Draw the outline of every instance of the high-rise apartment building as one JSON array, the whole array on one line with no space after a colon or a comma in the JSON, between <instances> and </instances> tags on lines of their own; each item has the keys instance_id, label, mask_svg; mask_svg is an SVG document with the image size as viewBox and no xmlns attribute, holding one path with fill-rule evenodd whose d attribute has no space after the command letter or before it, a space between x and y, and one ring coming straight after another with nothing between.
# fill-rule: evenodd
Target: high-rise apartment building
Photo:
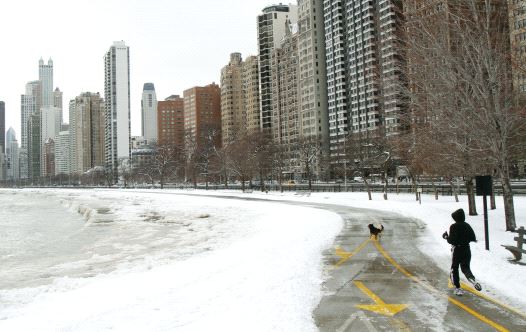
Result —
<instances>
[{"instance_id":1,"label":"high-rise apartment building","mask_svg":"<svg viewBox=\"0 0 526 332\"><path fill-rule=\"evenodd\" d=\"M28 128L28 148L27 152L28 160L28 178L35 179L39 178L41 174L41 135L40 130L41 126L40 122L41 118L39 113L34 113L29 116L27 130Z\"/></svg>"},{"instance_id":2,"label":"high-rise apartment building","mask_svg":"<svg viewBox=\"0 0 526 332\"><path fill-rule=\"evenodd\" d=\"M273 140L277 143L285 145L296 143L300 136L299 103L298 96L299 92L298 39L298 33L293 33L287 28L287 33L281 44L272 51L271 56L271 83L272 88L271 92L272 98L272 119L273 121L271 131Z\"/></svg>"},{"instance_id":3,"label":"high-rise apartment building","mask_svg":"<svg viewBox=\"0 0 526 332\"><path fill-rule=\"evenodd\" d=\"M325 41L327 70L328 110L329 120L329 133L331 156L337 158L342 148L343 142L349 134L356 134L366 140L375 137L394 135L403 130L400 119L406 108L400 95L400 87L404 82L403 76L405 72L398 44L401 24L402 1L384 0L373 1L363 0L324 0Z\"/></svg>"},{"instance_id":4,"label":"high-rise apartment building","mask_svg":"<svg viewBox=\"0 0 526 332\"><path fill-rule=\"evenodd\" d=\"M29 168L28 161L28 152L27 148L20 148L19 151L19 161L20 179L28 179L29 177L29 173L28 166Z\"/></svg>"},{"instance_id":5,"label":"high-rise apartment building","mask_svg":"<svg viewBox=\"0 0 526 332\"><path fill-rule=\"evenodd\" d=\"M60 120L56 120L60 113L61 115L61 110L55 107L51 106L41 107L40 114L40 124L41 146L41 150L49 139L54 140L55 136L60 132ZM49 153L47 154L41 153L41 174L44 176L54 175L54 162L52 163L47 162L44 158L49 158L55 154L53 153ZM51 165L53 166L53 170L45 168Z\"/></svg>"},{"instance_id":6,"label":"high-rise apartment building","mask_svg":"<svg viewBox=\"0 0 526 332\"><path fill-rule=\"evenodd\" d=\"M39 62L39 79L41 87L41 107L54 107L53 81L53 62L51 58L48 61L47 65L45 64L43 59L41 58Z\"/></svg>"},{"instance_id":7,"label":"high-rise apartment building","mask_svg":"<svg viewBox=\"0 0 526 332\"><path fill-rule=\"evenodd\" d=\"M63 121L63 91L62 93L58 87L57 87L53 93L54 100L53 105L55 108L57 112L56 116L55 116L57 124L56 126L59 130L60 132Z\"/></svg>"},{"instance_id":8,"label":"high-rise apartment building","mask_svg":"<svg viewBox=\"0 0 526 332\"><path fill-rule=\"evenodd\" d=\"M258 62L256 56L249 56L244 62L240 53L232 53L230 57L230 63L221 69L221 112L222 138L223 144L232 141L237 137L261 131L260 130L259 87L258 81L259 77Z\"/></svg>"},{"instance_id":9,"label":"high-rise apartment building","mask_svg":"<svg viewBox=\"0 0 526 332\"><path fill-rule=\"evenodd\" d=\"M508 16L510 35L511 49L513 57L512 71L514 88L522 94L526 94L526 76L524 73L523 69L526 62L526 0L508 0Z\"/></svg>"},{"instance_id":10,"label":"high-rise apartment building","mask_svg":"<svg viewBox=\"0 0 526 332\"><path fill-rule=\"evenodd\" d=\"M230 56L230 61L228 65L222 68L220 81L221 91L221 123L222 139L223 145L234 140L237 137L246 134L246 118L244 106L243 75L243 69L241 53L232 53Z\"/></svg>"},{"instance_id":11,"label":"high-rise apartment building","mask_svg":"<svg viewBox=\"0 0 526 332\"><path fill-rule=\"evenodd\" d=\"M198 148L203 146L207 135L214 133L215 145L221 147L221 89L217 84L213 83L203 87L195 87L185 90L183 94L184 101L185 141L188 140L196 144Z\"/></svg>"},{"instance_id":12,"label":"high-rise apartment building","mask_svg":"<svg viewBox=\"0 0 526 332\"><path fill-rule=\"evenodd\" d=\"M295 179L301 172L301 165L297 156L297 145L301 136L299 93L299 67L298 36L297 32L293 34L287 27L287 32L281 44L272 51L271 56L271 67L272 123L271 132L274 142L278 144L284 149L285 178Z\"/></svg>"},{"instance_id":13,"label":"high-rise apartment building","mask_svg":"<svg viewBox=\"0 0 526 332\"><path fill-rule=\"evenodd\" d=\"M163 145L174 145L179 148L184 148L184 99L177 95L173 95L160 102L159 100L157 109L158 133L158 144Z\"/></svg>"},{"instance_id":14,"label":"high-rise apartment building","mask_svg":"<svg viewBox=\"0 0 526 332\"><path fill-rule=\"evenodd\" d=\"M105 138L105 165L108 171L112 172L114 177L114 181L118 181L118 167L126 160L130 159L131 122L130 121L130 76L129 53L129 47L125 45L124 41L116 41L110 48L104 57L105 67L105 115L106 119Z\"/></svg>"},{"instance_id":15,"label":"high-rise apartment building","mask_svg":"<svg viewBox=\"0 0 526 332\"><path fill-rule=\"evenodd\" d=\"M158 140L157 125L157 99L154 84L152 83L144 83L141 104L142 131L142 136L150 143Z\"/></svg>"},{"instance_id":16,"label":"high-rise apartment building","mask_svg":"<svg viewBox=\"0 0 526 332\"><path fill-rule=\"evenodd\" d=\"M265 130L271 128L272 124L272 101L271 70L270 65L271 57L271 53L274 48L278 47L286 32L286 24L297 23L298 15L298 10L296 5L282 5L280 4L267 7L263 9L263 13L258 16L257 21L259 61L260 109L261 114L260 118L261 124L261 128Z\"/></svg>"},{"instance_id":17,"label":"high-rise apartment building","mask_svg":"<svg viewBox=\"0 0 526 332\"><path fill-rule=\"evenodd\" d=\"M298 0L298 20L299 88L300 88L299 99L301 130L302 136L309 137L317 137L323 148L323 153L328 153L328 124L327 101L327 86L325 50L324 19L322 14L324 9L322 0Z\"/></svg>"},{"instance_id":18,"label":"high-rise apartment building","mask_svg":"<svg viewBox=\"0 0 526 332\"><path fill-rule=\"evenodd\" d=\"M42 153L42 163L41 161L42 176L46 177L50 177L55 175L55 143L52 138L48 138L43 144Z\"/></svg>"},{"instance_id":19,"label":"high-rise apartment building","mask_svg":"<svg viewBox=\"0 0 526 332\"><path fill-rule=\"evenodd\" d=\"M3 180L6 178L6 157L5 152L6 148L5 143L5 103L2 101L0 101L0 165L0 179Z\"/></svg>"},{"instance_id":20,"label":"high-rise apartment building","mask_svg":"<svg viewBox=\"0 0 526 332\"><path fill-rule=\"evenodd\" d=\"M5 137L6 132L5 131L5 102L1 101L0 102L0 151L5 152L6 146Z\"/></svg>"},{"instance_id":21,"label":"high-rise apartment building","mask_svg":"<svg viewBox=\"0 0 526 332\"><path fill-rule=\"evenodd\" d=\"M260 111L259 81L259 71L258 56L248 56L242 64L242 79L244 99L244 107L246 119L246 126L248 133L254 133L261 130Z\"/></svg>"},{"instance_id":22,"label":"high-rise apartment building","mask_svg":"<svg viewBox=\"0 0 526 332\"><path fill-rule=\"evenodd\" d=\"M62 131L56 136L55 143L55 174L59 175L60 174L70 174L71 172L70 142L70 136L69 131Z\"/></svg>"},{"instance_id":23,"label":"high-rise apartment building","mask_svg":"<svg viewBox=\"0 0 526 332\"><path fill-rule=\"evenodd\" d=\"M14 129L10 127L6 135L6 148L7 170L7 175L6 179L12 181L16 180L20 178L19 153L18 142L16 138L16 133Z\"/></svg>"},{"instance_id":24,"label":"high-rise apartment building","mask_svg":"<svg viewBox=\"0 0 526 332\"><path fill-rule=\"evenodd\" d=\"M28 148L28 124L29 116L37 112L37 110L40 111L41 99L40 85L40 81L31 81L26 84L26 90L25 94L21 95L21 148Z\"/></svg>"},{"instance_id":25,"label":"high-rise apartment building","mask_svg":"<svg viewBox=\"0 0 526 332\"><path fill-rule=\"evenodd\" d=\"M105 145L105 104L99 93L95 93L85 92L70 102L70 124L69 133L71 145L70 148L71 172L76 173L82 173L97 166L104 166L105 160L105 155L104 151Z\"/></svg>"}]
</instances>

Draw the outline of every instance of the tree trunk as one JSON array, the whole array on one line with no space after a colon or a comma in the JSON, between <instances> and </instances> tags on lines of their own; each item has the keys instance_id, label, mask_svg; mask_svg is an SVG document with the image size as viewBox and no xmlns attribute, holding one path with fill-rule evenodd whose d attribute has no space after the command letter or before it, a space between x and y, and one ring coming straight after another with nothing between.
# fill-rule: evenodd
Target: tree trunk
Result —
<instances>
[{"instance_id":1,"label":"tree trunk","mask_svg":"<svg viewBox=\"0 0 526 332\"><path fill-rule=\"evenodd\" d=\"M476 208L475 194L474 190L473 179L474 178L470 177L466 180L466 188L468 199L469 214L470 216L474 216L478 215Z\"/></svg>"},{"instance_id":2,"label":"tree trunk","mask_svg":"<svg viewBox=\"0 0 526 332\"><path fill-rule=\"evenodd\" d=\"M411 174L411 179L412 183L413 191L415 194L416 199L414 200L419 201L419 196L417 190L417 183L416 178L412 175Z\"/></svg>"},{"instance_id":3,"label":"tree trunk","mask_svg":"<svg viewBox=\"0 0 526 332\"><path fill-rule=\"evenodd\" d=\"M372 198L371 189L369 184L366 178L364 176L363 180L364 178L364 183L365 183L368 195L368 199L371 200L372 200Z\"/></svg>"},{"instance_id":4,"label":"tree trunk","mask_svg":"<svg viewBox=\"0 0 526 332\"><path fill-rule=\"evenodd\" d=\"M241 185L242 191L245 191L245 180L243 176L241 176Z\"/></svg>"},{"instance_id":5,"label":"tree trunk","mask_svg":"<svg viewBox=\"0 0 526 332\"><path fill-rule=\"evenodd\" d=\"M432 178L432 184L433 190L435 194L435 200L438 200L438 192L437 188L435 184L434 178Z\"/></svg>"},{"instance_id":6,"label":"tree trunk","mask_svg":"<svg viewBox=\"0 0 526 332\"><path fill-rule=\"evenodd\" d=\"M306 164L306 173L308 174L306 174L308 178L308 188L310 192L312 189L312 184L310 170L310 164L308 161Z\"/></svg>"},{"instance_id":7,"label":"tree trunk","mask_svg":"<svg viewBox=\"0 0 526 332\"><path fill-rule=\"evenodd\" d=\"M387 172L384 172L384 185L383 192L384 190L383 194L384 200L388 200L388 193L387 195L388 187L388 181Z\"/></svg>"},{"instance_id":8,"label":"tree trunk","mask_svg":"<svg viewBox=\"0 0 526 332\"><path fill-rule=\"evenodd\" d=\"M506 231L514 231L516 228L516 224L514 208L513 192L512 191L509 173L506 167L499 167L500 178L502 186L503 194L506 227Z\"/></svg>"},{"instance_id":9,"label":"tree trunk","mask_svg":"<svg viewBox=\"0 0 526 332\"><path fill-rule=\"evenodd\" d=\"M459 202L458 193L453 183L452 178L451 180L450 178L449 183L451 187L452 192L453 196L454 194L455 200L457 203Z\"/></svg>"},{"instance_id":10,"label":"tree trunk","mask_svg":"<svg viewBox=\"0 0 526 332\"><path fill-rule=\"evenodd\" d=\"M495 192L493 188L494 188L493 183L492 185L492 189L490 197L490 208L491 210L495 210L496 209Z\"/></svg>"},{"instance_id":11,"label":"tree trunk","mask_svg":"<svg viewBox=\"0 0 526 332\"><path fill-rule=\"evenodd\" d=\"M264 192L265 192L265 183L263 177L263 172L261 168L259 172L260 177L260 181L261 191Z\"/></svg>"},{"instance_id":12,"label":"tree trunk","mask_svg":"<svg viewBox=\"0 0 526 332\"><path fill-rule=\"evenodd\" d=\"M282 181L283 183L282 172L280 168L278 177L280 192L283 193L283 186Z\"/></svg>"}]
</instances>

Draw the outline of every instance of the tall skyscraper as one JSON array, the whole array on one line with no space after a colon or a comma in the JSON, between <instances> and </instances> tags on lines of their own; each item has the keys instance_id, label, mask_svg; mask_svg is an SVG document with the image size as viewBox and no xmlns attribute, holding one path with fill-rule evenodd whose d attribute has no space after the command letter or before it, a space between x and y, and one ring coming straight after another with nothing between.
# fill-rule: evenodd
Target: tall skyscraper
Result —
<instances>
[{"instance_id":1,"label":"tall skyscraper","mask_svg":"<svg viewBox=\"0 0 526 332\"><path fill-rule=\"evenodd\" d=\"M110 48L104 57L105 65L105 115L106 119L105 142L105 161L107 170L112 172L114 177L114 181L118 181L118 168L124 160L130 160L131 123L130 120L130 76L129 53L129 47L125 45L124 41L116 41Z\"/></svg>"},{"instance_id":2,"label":"tall skyscraper","mask_svg":"<svg viewBox=\"0 0 526 332\"><path fill-rule=\"evenodd\" d=\"M272 98L272 119L273 121L271 131L273 140L278 144L289 145L298 142L300 135L299 100L298 95L299 91L298 40L298 33L292 33L288 27L287 31L282 43L271 52L271 83L272 88L271 92Z\"/></svg>"},{"instance_id":3,"label":"tall skyscraper","mask_svg":"<svg viewBox=\"0 0 526 332\"><path fill-rule=\"evenodd\" d=\"M42 176L46 177L50 177L55 175L55 144L54 139L49 138L43 143L42 154L42 163L41 161Z\"/></svg>"},{"instance_id":4,"label":"tall skyscraper","mask_svg":"<svg viewBox=\"0 0 526 332\"><path fill-rule=\"evenodd\" d=\"M56 136L55 145L55 174L71 174L71 161L69 144L70 138L69 131L62 131Z\"/></svg>"},{"instance_id":5,"label":"tall skyscraper","mask_svg":"<svg viewBox=\"0 0 526 332\"><path fill-rule=\"evenodd\" d=\"M19 170L19 151L18 142L16 138L16 133L14 129L10 127L6 135L6 148L7 170L7 175L6 179L11 181L19 179L20 175Z\"/></svg>"},{"instance_id":6,"label":"tall skyscraper","mask_svg":"<svg viewBox=\"0 0 526 332\"><path fill-rule=\"evenodd\" d=\"M248 56L242 64L242 79L244 99L244 108L246 119L246 124L248 133L254 133L261 130L260 125L261 124L260 117L260 107L259 84L259 71L258 56Z\"/></svg>"},{"instance_id":7,"label":"tall skyscraper","mask_svg":"<svg viewBox=\"0 0 526 332\"><path fill-rule=\"evenodd\" d=\"M1 101L0 102L0 150L1 152L5 152L6 145L5 144L5 118L5 102Z\"/></svg>"},{"instance_id":8,"label":"tall skyscraper","mask_svg":"<svg viewBox=\"0 0 526 332\"><path fill-rule=\"evenodd\" d=\"M327 95L327 79L325 49L324 20L322 13L324 8L323 4L323 0L298 0L298 32L299 94L299 102L301 131L302 137L315 137L320 144L321 150L320 157L327 156L329 152Z\"/></svg>"},{"instance_id":9,"label":"tall skyscraper","mask_svg":"<svg viewBox=\"0 0 526 332\"><path fill-rule=\"evenodd\" d=\"M46 106L41 108L40 113L40 124L41 146L41 150L43 151L45 144L50 140L54 141L55 136L60 132L59 120L57 120L58 114L60 114L61 110L55 107L51 106ZM46 153L48 154L41 153L41 174L44 176L54 175L54 163L55 162L51 163L44 159L54 157L54 153ZM53 169L45 168L52 166Z\"/></svg>"},{"instance_id":10,"label":"tall skyscraper","mask_svg":"<svg viewBox=\"0 0 526 332\"><path fill-rule=\"evenodd\" d=\"M284 36L286 31L286 22L297 23L298 13L297 5L273 5L263 9L263 13L257 17L258 29L259 71L260 96L261 129L270 129L272 125L272 94L270 60L271 53L274 48L278 47L280 42Z\"/></svg>"},{"instance_id":11,"label":"tall skyscraper","mask_svg":"<svg viewBox=\"0 0 526 332\"><path fill-rule=\"evenodd\" d=\"M34 113L29 116L27 130L28 128L28 149L27 153L28 159L28 177L32 179L40 178L41 174L41 133L40 114Z\"/></svg>"},{"instance_id":12,"label":"tall skyscraper","mask_svg":"<svg viewBox=\"0 0 526 332\"><path fill-rule=\"evenodd\" d=\"M220 81L221 89L221 122L222 140L224 145L228 142L233 141L238 135L242 135L246 133L246 116L244 108L243 73L242 57L240 53L232 53L230 56L230 61L228 65L222 68Z\"/></svg>"},{"instance_id":13,"label":"tall skyscraper","mask_svg":"<svg viewBox=\"0 0 526 332\"><path fill-rule=\"evenodd\" d=\"M522 94L526 94L526 76L523 72L524 65L526 64L526 34L525 30L526 26L526 0L508 0L508 10L511 47L514 65L512 67L514 89Z\"/></svg>"},{"instance_id":14,"label":"tall skyscraper","mask_svg":"<svg viewBox=\"0 0 526 332\"><path fill-rule=\"evenodd\" d=\"M54 106L53 83L53 62L51 58L48 61L47 65L45 64L43 59L41 58L39 62L39 79L41 86L41 107L50 107Z\"/></svg>"},{"instance_id":15,"label":"tall skyscraper","mask_svg":"<svg viewBox=\"0 0 526 332\"><path fill-rule=\"evenodd\" d=\"M141 104L142 131L142 136L150 143L158 140L157 125L157 100L156 95L155 88L153 83L144 83Z\"/></svg>"},{"instance_id":16,"label":"tall skyscraper","mask_svg":"<svg viewBox=\"0 0 526 332\"><path fill-rule=\"evenodd\" d=\"M19 151L19 163L20 175L20 179L28 179L29 177L28 152L27 148L20 148Z\"/></svg>"},{"instance_id":17,"label":"tall skyscraper","mask_svg":"<svg viewBox=\"0 0 526 332\"><path fill-rule=\"evenodd\" d=\"M362 0L325 0L324 10L327 74L329 129L331 156L335 159L340 155L344 140L351 133L359 135L366 140L376 137L394 135L403 130L400 121L401 116L406 110L399 92L403 81L404 70L400 50L397 46L401 24L401 1L383 0L374 1Z\"/></svg>"},{"instance_id":18,"label":"tall skyscraper","mask_svg":"<svg viewBox=\"0 0 526 332\"><path fill-rule=\"evenodd\" d=\"M99 93L94 93L86 92L75 98L70 105L70 131L69 131L71 146L70 150L71 166L72 173L82 173L96 166L103 166L105 161L105 155L104 151L105 141L104 137L105 133L105 111L104 113L105 104Z\"/></svg>"},{"instance_id":19,"label":"tall skyscraper","mask_svg":"<svg viewBox=\"0 0 526 332\"><path fill-rule=\"evenodd\" d=\"M179 148L184 148L184 99L177 95L173 95L158 103L158 113L157 117L158 125L158 143L162 145L166 144L169 145L174 145Z\"/></svg>"},{"instance_id":20,"label":"tall skyscraper","mask_svg":"<svg viewBox=\"0 0 526 332\"><path fill-rule=\"evenodd\" d=\"M55 107L56 111L57 112L55 117L57 124L56 126L58 130L57 132L61 131L61 127L63 122L63 91L62 93L58 87L57 87L53 93L54 100L53 105Z\"/></svg>"},{"instance_id":21,"label":"tall skyscraper","mask_svg":"<svg viewBox=\"0 0 526 332\"><path fill-rule=\"evenodd\" d=\"M2 101L0 101L0 180L4 180L6 177L6 165L5 144L5 103Z\"/></svg>"},{"instance_id":22,"label":"tall skyscraper","mask_svg":"<svg viewBox=\"0 0 526 332\"><path fill-rule=\"evenodd\" d=\"M221 146L221 137L220 133L221 127L221 92L220 88L217 84L213 83L204 87L194 87L184 91L184 114L186 139L191 140L199 147L203 146L205 137L212 131L216 133L214 142L216 146Z\"/></svg>"},{"instance_id":23,"label":"tall skyscraper","mask_svg":"<svg viewBox=\"0 0 526 332\"><path fill-rule=\"evenodd\" d=\"M274 142L280 145L284 150L283 162L285 166L283 170L286 178L293 179L297 177L295 174L301 173L301 165L297 157L297 145L301 136L301 130L299 100L299 73L298 32L293 32L287 27L285 36L282 40L281 44L271 52L272 120L271 134Z\"/></svg>"},{"instance_id":24,"label":"tall skyscraper","mask_svg":"<svg viewBox=\"0 0 526 332\"><path fill-rule=\"evenodd\" d=\"M27 149L28 147L28 126L29 116L37 112L37 110L40 111L41 99L41 86L40 81L31 81L26 84L26 90L25 94L21 95L21 147Z\"/></svg>"}]
</instances>

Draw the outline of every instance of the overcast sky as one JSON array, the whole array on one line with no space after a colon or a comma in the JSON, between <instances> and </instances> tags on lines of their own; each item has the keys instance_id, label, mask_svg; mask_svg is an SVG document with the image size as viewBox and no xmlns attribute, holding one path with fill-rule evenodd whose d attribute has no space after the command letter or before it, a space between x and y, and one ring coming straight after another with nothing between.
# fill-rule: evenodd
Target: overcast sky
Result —
<instances>
[{"instance_id":1,"label":"overcast sky","mask_svg":"<svg viewBox=\"0 0 526 332\"><path fill-rule=\"evenodd\" d=\"M220 69L229 62L229 53L241 52L244 57L257 54L257 33L256 20L262 9L280 1L262 0L94 0L88 1L70 0L0 0L0 99L6 103L6 131L12 125L20 141L20 95L25 93L25 83L38 79L38 62L41 56L46 61L51 57L54 63L54 85L64 92L64 118L68 116L68 101L83 92L104 92L104 70L103 57L115 40L124 40L130 48L131 104L132 135L140 135L140 102L143 84L147 82L154 82L158 100L163 100L171 94L181 94L185 89L215 82L219 85Z\"/></svg>"}]
</instances>

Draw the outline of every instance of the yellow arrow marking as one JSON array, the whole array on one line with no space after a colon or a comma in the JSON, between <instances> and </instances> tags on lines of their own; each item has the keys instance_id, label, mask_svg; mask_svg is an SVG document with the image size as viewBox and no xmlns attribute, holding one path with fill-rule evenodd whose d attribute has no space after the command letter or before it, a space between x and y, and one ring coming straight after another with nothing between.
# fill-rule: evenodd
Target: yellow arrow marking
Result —
<instances>
[{"instance_id":1,"label":"yellow arrow marking","mask_svg":"<svg viewBox=\"0 0 526 332\"><path fill-rule=\"evenodd\" d=\"M378 242L379 241L374 241L374 244L379 251L395 268L412 280L432 292L441 296L446 297L448 301L452 303L470 314L480 320L491 326L500 332L507 332L508 330L504 327L491 320L455 299L449 296L443 294L432 286L427 283L422 281L418 278L414 276L408 271L399 265L385 250Z\"/></svg>"},{"instance_id":2,"label":"yellow arrow marking","mask_svg":"<svg viewBox=\"0 0 526 332\"><path fill-rule=\"evenodd\" d=\"M370 240L371 239L368 239L363 242L360 245L354 252L347 252L340 247L336 247L336 255L342 258L338 261L335 265L337 267L341 265L347 261L353 256L360 252Z\"/></svg>"},{"instance_id":3,"label":"yellow arrow marking","mask_svg":"<svg viewBox=\"0 0 526 332\"><path fill-rule=\"evenodd\" d=\"M354 281L354 283L359 289L373 300L377 304L373 305L357 305L355 306L361 309L371 311L376 313L391 317L395 315L399 312L406 309L409 305L401 304L387 304L375 294L365 286L362 282L358 281Z\"/></svg>"}]
</instances>

